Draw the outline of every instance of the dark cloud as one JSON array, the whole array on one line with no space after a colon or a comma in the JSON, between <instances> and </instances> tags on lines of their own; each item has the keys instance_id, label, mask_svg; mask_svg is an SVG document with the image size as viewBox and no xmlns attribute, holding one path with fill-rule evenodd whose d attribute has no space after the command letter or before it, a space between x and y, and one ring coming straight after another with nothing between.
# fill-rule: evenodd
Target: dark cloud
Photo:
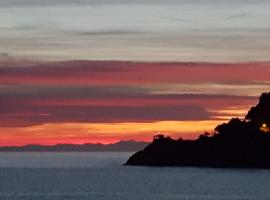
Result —
<instances>
[{"instance_id":1,"label":"dark cloud","mask_svg":"<svg viewBox=\"0 0 270 200\"><path fill-rule=\"evenodd\" d=\"M20 126L27 126L36 124L66 122L86 122L91 123L102 122L106 123L111 122L144 122L163 121L204 120L210 118L209 114L202 108L198 106L51 106L47 107L37 106L22 106L16 107L2 108L0 115L0 127L9 126L13 127Z\"/></svg>"},{"instance_id":2,"label":"dark cloud","mask_svg":"<svg viewBox=\"0 0 270 200\"><path fill-rule=\"evenodd\" d=\"M4 67L4 66L0 68L0 75L18 75L25 76L23 75L42 76L57 76L68 75L72 76L87 73L98 73L120 71L126 71L133 65L132 62L127 62L93 61L65 61L63 62L56 62L38 63L34 66L29 66L23 68L19 66L16 68ZM12 57L8 54L4 54L3 52L2 57L6 62L15 60L17 59Z\"/></svg>"},{"instance_id":3,"label":"dark cloud","mask_svg":"<svg viewBox=\"0 0 270 200\"><path fill-rule=\"evenodd\" d=\"M6 64L10 64L12 63L17 59L13 57L8 53L6 52L1 52L3 53L0 53L0 64L3 64L1 65Z\"/></svg>"},{"instance_id":4,"label":"dark cloud","mask_svg":"<svg viewBox=\"0 0 270 200\"><path fill-rule=\"evenodd\" d=\"M85 86L36 86L14 85L0 85L0 126L9 126L13 127L22 126L28 126L46 123L71 122L87 122L91 123L102 122L141 122L164 121L177 120L175 121L192 120L204 120L209 119L216 114L214 113L209 114L205 108L230 106L233 100L235 105L243 105L255 101L256 97L249 97L218 95L196 94L152 94L151 91L140 86Z\"/></svg>"},{"instance_id":5,"label":"dark cloud","mask_svg":"<svg viewBox=\"0 0 270 200\"><path fill-rule=\"evenodd\" d=\"M227 21L236 19L248 17L250 14L248 13L240 13L236 14L229 16L224 19L224 21Z\"/></svg>"},{"instance_id":6,"label":"dark cloud","mask_svg":"<svg viewBox=\"0 0 270 200\"><path fill-rule=\"evenodd\" d=\"M123 86L124 85L116 86L111 86L107 85L101 86L55 86L42 86L20 85L0 85L0 102L2 106L9 105L28 105L33 103L46 105L48 104L53 105L54 101L59 101L63 103L71 102L75 101L79 104L85 101L96 101L102 105L105 101L105 105L114 105L113 100L124 101L133 100L134 104L146 101L150 101L150 105L155 102L173 104L181 105L181 101L187 101L198 100L199 103L202 100L217 100L221 99L225 101L230 99L241 100L253 100L257 98L253 96L240 96L216 94L200 94L184 93L180 94L160 93L153 93L150 87L144 87L143 85Z\"/></svg>"},{"instance_id":7,"label":"dark cloud","mask_svg":"<svg viewBox=\"0 0 270 200\"><path fill-rule=\"evenodd\" d=\"M160 18L170 21L177 22L189 22L193 21L193 20L181 18L178 18L166 16L160 16Z\"/></svg>"},{"instance_id":8,"label":"dark cloud","mask_svg":"<svg viewBox=\"0 0 270 200\"><path fill-rule=\"evenodd\" d=\"M143 33L139 31L125 30L95 30L93 31L80 31L72 32L76 35L87 36L107 36L111 35L114 36L121 35L119 36L128 35L140 34Z\"/></svg>"},{"instance_id":9,"label":"dark cloud","mask_svg":"<svg viewBox=\"0 0 270 200\"><path fill-rule=\"evenodd\" d=\"M32 66L33 65L39 64L41 62L32 60L20 58L12 55L6 52L2 52L1 54L0 52L0 76L2 72L1 70L10 69L10 67L19 67L19 68L27 66L28 67Z\"/></svg>"},{"instance_id":10,"label":"dark cloud","mask_svg":"<svg viewBox=\"0 0 270 200\"><path fill-rule=\"evenodd\" d=\"M149 90L142 87L130 86L71 86L73 85L67 86L42 86L20 85L0 85L0 98L1 96L0 102L6 100L5 102L11 104L15 103L16 104L20 103L19 99L20 100L24 100L32 102L34 100L44 100L44 101L48 100L61 99L66 100L79 99L81 100L86 99L107 99L107 100L115 98L142 98L148 96Z\"/></svg>"},{"instance_id":11,"label":"dark cloud","mask_svg":"<svg viewBox=\"0 0 270 200\"><path fill-rule=\"evenodd\" d=\"M123 84L125 85L143 83L151 84L152 83L190 83L223 82L233 81L244 82L254 81L254 74L256 74L256 81L268 81L270 73L270 62L260 63L237 63L233 64L223 63L157 63L131 62L107 61L67 61L65 62L55 62L32 65L25 67L18 66L10 67L0 66L0 84L28 84L37 85L41 84L50 85L56 85L63 84L67 85L98 84L102 85L106 84L115 85Z\"/></svg>"}]
</instances>

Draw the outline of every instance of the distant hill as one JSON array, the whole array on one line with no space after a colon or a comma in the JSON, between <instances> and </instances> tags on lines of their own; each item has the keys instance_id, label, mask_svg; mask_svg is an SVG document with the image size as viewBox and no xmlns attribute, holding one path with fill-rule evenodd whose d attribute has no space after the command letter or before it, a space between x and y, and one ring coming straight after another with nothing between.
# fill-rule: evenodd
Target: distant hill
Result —
<instances>
[{"instance_id":1,"label":"distant hill","mask_svg":"<svg viewBox=\"0 0 270 200\"><path fill-rule=\"evenodd\" d=\"M251 108L243 120L236 118L231 119L228 123L218 125L212 133L207 133L200 135L198 139L194 140L176 140L160 135L155 136L153 142L141 151L139 151L130 157L126 163L127 165L167 166L185 166L208 167L215 167L246 168L265 168L270 169L270 93L263 93L260 98L259 102L256 106Z\"/></svg>"},{"instance_id":2,"label":"distant hill","mask_svg":"<svg viewBox=\"0 0 270 200\"><path fill-rule=\"evenodd\" d=\"M127 141L121 141L116 143L108 144L99 144L101 143L94 144L90 143L84 144L68 144L46 145L36 145L16 146L12 146L0 147L0 152L33 152L31 151L40 152L71 152L96 151L137 151L143 148L149 144L150 143L144 142L139 142L131 140Z\"/></svg>"}]
</instances>

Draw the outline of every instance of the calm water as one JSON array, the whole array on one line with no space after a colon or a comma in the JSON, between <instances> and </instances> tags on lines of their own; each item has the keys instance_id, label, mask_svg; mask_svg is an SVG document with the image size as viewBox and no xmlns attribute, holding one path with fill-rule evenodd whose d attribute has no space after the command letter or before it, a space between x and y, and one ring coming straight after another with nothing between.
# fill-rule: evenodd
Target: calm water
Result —
<instances>
[{"instance_id":1,"label":"calm water","mask_svg":"<svg viewBox=\"0 0 270 200\"><path fill-rule=\"evenodd\" d=\"M173 199L198 200L210 199L217 200L222 199L226 200L235 199L240 199L244 200L251 199L270 199L270 171L264 170L244 170L222 169L176 168L127 167L122 165L131 153L90 153L0 153L0 199L40 200L54 199L59 200L67 199L72 200L96 199L109 200L158 200L162 199L167 200Z\"/></svg>"}]
</instances>

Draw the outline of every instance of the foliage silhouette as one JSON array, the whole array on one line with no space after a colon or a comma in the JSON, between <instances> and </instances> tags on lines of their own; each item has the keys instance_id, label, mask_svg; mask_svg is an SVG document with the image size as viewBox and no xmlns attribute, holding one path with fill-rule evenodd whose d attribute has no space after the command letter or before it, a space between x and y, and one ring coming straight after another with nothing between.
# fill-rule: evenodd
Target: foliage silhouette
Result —
<instances>
[{"instance_id":1,"label":"foliage silhouette","mask_svg":"<svg viewBox=\"0 0 270 200\"><path fill-rule=\"evenodd\" d=\"M246 168L270 168L270 129L267 127L270 127L270 93L263 93L260 98L258 105L250 109L244 120L236 118L231 119L229 122L217 126L214 130L213 134L207 133L199 136L199 138L193 141L180 139L176 140L161 135L155 136L153 142L147 146L144 150L138 152L131 156L126 163L126 165L168 166L188 166L211 167L223 167Z\"/></svg>"}]
</instances>

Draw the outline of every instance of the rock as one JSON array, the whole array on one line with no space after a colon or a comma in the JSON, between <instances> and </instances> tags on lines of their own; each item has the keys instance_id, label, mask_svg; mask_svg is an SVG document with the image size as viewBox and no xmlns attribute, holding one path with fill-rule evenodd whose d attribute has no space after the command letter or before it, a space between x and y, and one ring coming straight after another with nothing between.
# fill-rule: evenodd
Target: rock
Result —
<instances>
[{"instance_id":1,"label":"rock","mask_svg":"<svg viewBox=\"0 0 270 200\"><path fill-rule=\"evenodd\" d=\"M199 138L195 140L175 140L161 135L155 136L152 143L148 145L145 149L136 153L130 157L125 165L165 166L186 166L209 167L258 168L270 168L270 132L268 127L270 127L270 93L263 93L258 104L250 109L244 120L236 118L231 119L229 122L219 125L215 128L214 134L210 135L207 133L199 136Z\"/></svg>"}]
</instances>

